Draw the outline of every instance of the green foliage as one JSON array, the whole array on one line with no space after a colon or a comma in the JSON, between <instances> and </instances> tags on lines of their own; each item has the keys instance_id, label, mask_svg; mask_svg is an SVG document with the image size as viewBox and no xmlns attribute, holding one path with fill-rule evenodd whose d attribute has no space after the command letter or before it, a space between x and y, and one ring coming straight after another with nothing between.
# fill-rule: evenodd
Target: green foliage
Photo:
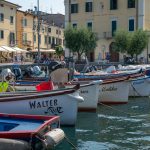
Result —
<instances>
[{"instance_id":1,"label":"green foliage","mask_svg":"<svg viewBox=\"0 0 150 150\"><path fill-rule=\"evenodd\" d=\"M59 45L55 47L56 52L56 56L57 54L59 57L63 55L64 51L61 45Z\"/></svg>"},{"instance_id":2,"label":"green foliage","mask_svg":"<svg viewBox=\"0 0 150 150\"><path fill-rule=\"evenodd\" d=\"M123 53L127 53L133 57L135 55L137 56L138 55L142 52L147 45L148 43L148 34L147 36L146 31L144 31L140 29L134 32L120 31L118 31L116 33L114 39L115 44L114 45L113 50L119 52Z\"/></svg>"},{"instance_id":3,"label":"green foliage","mask_svg":"<svg viewBox=\"0 0 150 150\"><path fill-rule=\"evenodd\" d=\"M65 37L66 47L70 49L73 52L77 52L79 61L81 56L84 52L85 54L88 53L89 51L93 51L96 47L97 45L96 41L97 43L97 38L95 34L90 30L83 28L79 28L81 29L74 28L70 26L67 28L66 28L64 33Z\"/></svg>"},{"instance_id":4,"label":"green foliage","mask_svg":"<svg viewBox=\"0 0 150 150\"><path fill-rule=\"evenodd\" d=\"M121 31L118 31L115 33L115 37L114 38L115 42L113 46L113 50L119 52L123 53L127 51L128 50L131 37L129 33L129 32L123 30L119 30Z\"/></svg>"},{"instance_id":5,"label":"green foliage","mask_svg":"<svg viewBox=\"0 0 150 150\"><path fill-rule=\"evenodd\" d=\"M127 53L131 55L132 57L135 53L137 55L141 54L141 53L147 45L148 43L148 36L145 31L144 31L140 29L141 30L138 30L132 34L132 37L130 43L130 49L128 49Z\"/></svg>"}]
</instances>

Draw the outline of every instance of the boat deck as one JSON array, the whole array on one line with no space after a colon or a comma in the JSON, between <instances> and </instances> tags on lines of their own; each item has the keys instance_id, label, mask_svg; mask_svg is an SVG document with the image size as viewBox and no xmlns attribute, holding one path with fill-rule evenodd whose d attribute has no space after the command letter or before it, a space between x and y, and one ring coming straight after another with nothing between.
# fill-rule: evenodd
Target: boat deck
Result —
<instances>
[{"instance_id":1,"label":"boat deck","mask_svg":"<svg viewBox=\"0 0 150 150\"><path fill-rule=\"evenodd\" d=\"M20 131L24 130L25 131L34 130L40 127L44 122L45 121L40 120L36 121L38 120L21 119L5 118L0 117L0 131L8 131L6 132L11 131L11 132L14 131Z\"/></svg>"}]
</instances>

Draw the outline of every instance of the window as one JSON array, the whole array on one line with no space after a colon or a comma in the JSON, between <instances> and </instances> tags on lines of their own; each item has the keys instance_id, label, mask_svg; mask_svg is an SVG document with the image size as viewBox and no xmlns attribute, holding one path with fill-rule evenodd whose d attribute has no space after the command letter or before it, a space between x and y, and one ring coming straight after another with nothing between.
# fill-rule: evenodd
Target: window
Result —
<instances>
[{"instance_id":1,"label":"window","mask_svg":"<svg viewBox=\"0 0 150 150\"><path fill-rule=\"evenodd\" d=\"M27 19L23 19L23 25L24 27L27 26Z\"/></svg>"},{"instance_id":2,"label":"window","mask_svg":"<svg viewBox=\"0 0 150 150\"><path fill-rule=\"evenodd\" d=\"M51 37L49 37L48 42L50 45L51 43Z\"/></svg>"},{"instance_id":3,"label":"window","mask_svg":"<svg viewBox=\"0 0 150 150\"><path fill-rule=\"evenodd\" d=\"M4 14L2 13L0 13L0 22L3 22L4 20Z\"/></svg>"},{"instance_id":4,"label":"window","mask_svg":"<svg viewBox=\"0 0 150 150\"><path fill-rule=\"evenodd\" d=\"M113 21L112 22L112 36L114 36L114 34L117 29L117 21L115 20Z\"/></svg>"},{"instance_id":5,"label":"window","mask_svg":"<svg viewBox=\"0 0 150 150\"><path fill-rule=\"evenodd\" d=\"M36 35L34 33L34 43L36 43Z\"/></svg>"},{"instance_id":6,"label":"window","mask_svg":"<svg viewBox=\"0 0 150 150\"><path fill-rule=\"evenodd\" d=\"M91 30L92 30L92 22L88 22L87 24L87 28Z\"/></svg>"},{"instance_id":7,"label":"window","mask_svg":"<svg viewBox=\"0 0 150 150\"><path fill-rule=\"evenodd\" d=\"M73 23L72 26L73 28L77 28L77 23Z\"/></svg>"},{"instance_id":8,"label":"window","mask_svg":"<svg viewBox=\"0 0 150 150\"><path fill-rule=\"evenodd\" d=\"M117 0L110 0L110 10L114 10L117 9Z\"/></svg>"},{"instance_id":9,"label":"window","mask_svg":"<svg viewBox=\"0 0 150 150\"><path fill-rule=\"evenodd\" d=\"M11 32L10 33L10 44L12 47L15 43L15 33Z\"/></svg>"},{"instance_id":10,"label":"window","mask_svg":"<svg viewBox=\"0 0 150 150\"><path fill-rule=\"evenodd\" d=\"M60 31L56 30L56 34L60 33L58 32Z\"/></svg>"},{"instance_id":11,"label":"window","mask_svg":"<svg viewBox=\"0 0 150 150\"><path fill-rule=\"evenodd\" d=\"M59 35L61 35L61 31L59 29Z\"/></svg>"},{"instance_id":12,"label":"window","mask_svg":"<svg viewBox=\"0 0 150 150\"><path fill-rule=\"evenodd\" d=\"M134 31L134 19L129 19L129 31Z\"/></svg>"},{"instance_id":13,"label":"window","mask_svg":"<svg viewBox=\"0 0 150 150\"><path fill-rule=\"evenodd\" d=\"M10 16L10 23L13 24L14 22L14 17L12 16Z\"/></svg>"},{"instance_id":14,"label":"window","mask_svg":"<svg viewBox=\"0 0 150 150\"><path fill-rule=\"evenodd\" d=\"M78 13L78 4L71 4L71 13Z\"/></svg>"},{"instance_id":15,"label":"window","mask_svg":"<svg viewBox=\"0 0 150 150\"><path fill-rule=\"evenodd\" d=\"M26 42L27 40L27 33L23 33L23 42Z\"/></svg>"},{"instance_id":16,"label":"window","mask_svg":"<svg viewBox=\"0 0 150 150\"><path fill-rule=\"evenodd\" d=\"M55 39L56 38L52 37L52 41L51 46L53 48L55 48Z\"/></svg>"},{"instance_id":17,"label":"window","mask_svg":"<svg viewBox=\"0 0 150 150\"><path fill-rule=\"evenodd\" d=\"M59 45L62 45L62 39L59 39Z\"/></svg>"},{"instance_id":18,"label":"window","mask_svg":"<svg viewBox=\"0 0 150 150\"><path fill-rule=\"evenodd\" d=\"M128 8L135 8L135 0L128 0Z\"/></svg>"},{"instance_id":19,"label":"window","mask_svg":"<svg viewBox=\"0 0 150 150\"><path fill-rule=\"evenodd\" d=\"M86 2L85 5L85 12L92 12L92 2Z\"/></svg>"},{"instance_id":20,"label":"window","mask_svg":"<svg viewBox=\"0 0 150 150\"><path fill-rule=\"evenodd\" d=\"M47 36L44 37L45 44L47 44Z\"/></svg>"},{"instance_id":21,"label":"window","mask_svg":"<svg viewBox=\"0 0 150 150\"><path fill-rule=\"evenodd\" d=\"M4 39L4 31L2 30L0 30L0 39Z\"/></svg>"},{"instance_id":22,"label":"window","mask_svg":"<svg viewBox=\"0 0 150 150\"><path fill-rule=\"evenodd\" d=\"M51 28L48 28L48 32L50 33L51 32Z\"/></svg>"},{"instance_id":23,"label":"window","mask_svg":"<svg viewBox=\"0 0 150 150\"><path fill-rule=\"evenodd\" d=\"M56 45L59 45L59 38L56 38Z\"/></svg>"}]
</instances>

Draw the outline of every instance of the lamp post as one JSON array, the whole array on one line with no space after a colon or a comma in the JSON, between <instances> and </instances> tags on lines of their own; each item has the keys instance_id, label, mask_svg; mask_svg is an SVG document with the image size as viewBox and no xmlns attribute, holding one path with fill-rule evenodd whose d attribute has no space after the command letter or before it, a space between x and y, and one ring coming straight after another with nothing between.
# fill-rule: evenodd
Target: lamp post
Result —
<instances>
[{"instance_id":1,"label":"lamp post","mask_svg":"<svg viewBox=\"0 0 150 150\"><path fill-rule=\"evenodd\" d=\"M38 65L40 62L41 55L40 52L40 32L39 34L40 30L40 26L39 13L39 0L37 0L37 17L38 21L37 19L38 23L37 29L38 37Z\"/></svg>"}]
</instances>

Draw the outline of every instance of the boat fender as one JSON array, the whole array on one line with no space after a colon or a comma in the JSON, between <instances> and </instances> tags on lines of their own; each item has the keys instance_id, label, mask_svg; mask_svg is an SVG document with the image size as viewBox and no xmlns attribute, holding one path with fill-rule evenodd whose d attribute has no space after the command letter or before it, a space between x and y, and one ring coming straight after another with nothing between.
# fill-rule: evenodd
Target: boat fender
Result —
<instances>
[{"instance_id":1,"label":"boat fender","mask_svg":"<svg viewBox=\"0 0 150 150\"><path fill-rule=\"evenodd\" d=\"M31 148L29 144L30 143L28 143L24 141L19 140L9 139L0 138L0 150L31 150Z\"/></svg>"},{"instance_id":2,"label":"boat fender","mask_svg":"<svg viewBox=\"0 0 150 150\"><path fill-rule=\"evenodd\" d=\"M55 146L59 143L64 139L65 135L63 130L59 128L57 128L53 130L48 132L44 135L44 140L45 138L44 143L44 144L47 149L51 148Z\"/></svg>"}]
</instances>

